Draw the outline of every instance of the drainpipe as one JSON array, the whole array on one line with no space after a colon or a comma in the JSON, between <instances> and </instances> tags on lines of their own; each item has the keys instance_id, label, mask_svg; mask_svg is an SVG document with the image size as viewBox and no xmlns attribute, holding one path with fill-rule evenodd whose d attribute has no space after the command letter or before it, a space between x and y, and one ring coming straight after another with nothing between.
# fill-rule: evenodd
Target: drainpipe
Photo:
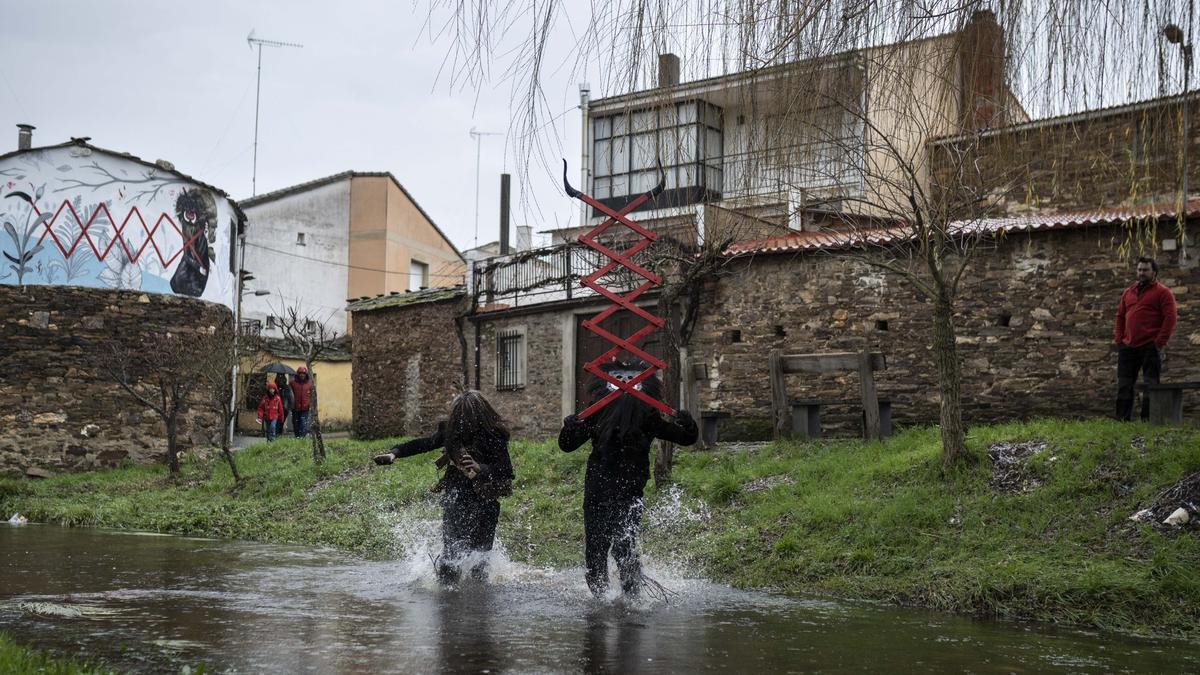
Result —
<instances>
[{"instance_id":1,"label":"drainpipe","mask_svg":"<svg viewBox=\"0 0 1200 675\"><path fill-rule=\"evenodd\" d=\"M581 190L588 194L592 193L590 182L590 150L591 146L590 137L589 103L590 85L585 82L579 85L581 118L581 140L582 148L581 157L582 161L581 172ZM588 220L588 204L581 202L581 216L580 227L586 227Z\"/></svg>"}]
</instances>

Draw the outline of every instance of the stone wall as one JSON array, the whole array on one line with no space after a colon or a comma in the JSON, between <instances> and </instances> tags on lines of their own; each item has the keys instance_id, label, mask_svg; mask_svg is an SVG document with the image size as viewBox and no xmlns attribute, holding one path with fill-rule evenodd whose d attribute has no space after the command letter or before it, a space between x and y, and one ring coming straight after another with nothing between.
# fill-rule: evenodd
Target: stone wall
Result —
<instances>
[{"instance_id":1,"label":"stone wall","mask_svg":"<svg viewBox=\"0 0 1200 675\"><path fill-rule=\"evenodd\" d=\"M430 433L437 421L446 416L450 402L462 387L461 349L454 318L462 312L462 295L431 302L420 302L353 312L354 342L352 365L353 393L353 427L356 438L373 438Z\"/></svg>"},{"instance_id":2,"label":"stone wall","mask_svg":"<svg viewBox=\"0 0 1200 675\"><path fill-rule=\"evenodd\" d=\"M1133 255L1118 252L1124 229L1112 226L1012 235L991 251L982 251L964 283L955 321L964 382L962 394L965 416L969 422L990 422L1039 416L1095 416L1111 414L1115 389L1115 353L1111 339L1118 294L1133 281ZM828 253L760 256L741 263L733 275L715 286L699 319L692 346L695 362L707 364L709 379L700 383L700 409L732 412L722 431L724 437L767 437L770 433L770 389L767 377L768 354L775 348L791 354L873 349L885 353L888 368L877 376L880 395L891 399L896 424L936 423L938 415L936 375L932 358L931 306L903 279L870 266L850 254ZM1197 267L1180 268L1176 253L1158 252L1162 280L1176 292L1180 321L1168 352L1163 381L1200 379L1200 322L1192 296L1200 281ZM788 393L794 398L857 399L857 374L841 376L789 376ZM859 433L861 405L832 407L828 421L834 430ZM1200 400L1184 402L1189 417L1200 421Z\"/></svg>"},{"instance_id":3,"label":"stone wall","mask_svg":"<svg viewBox=\"0 0 1200 675\"><path fill-rule=\"evenodd\" d=\"M137 345L149 331L162 328L183 333L221 325L230 315L224 306L177 296L66 286L0 286L0 473L37 476L114 465L126 459L139 463L162 462L166 447L165 429L158 417L101 374L99 353L112 342ZM220 435L214 417L206 412L188 410L183 416L180 431L181 449L207 444Z\"/></svg>"},{"instance_id":4,"label":"stone wall","mask_svg":"<svg viewBox=\"0 0 1200 675\"><path fill-rule=\"evenodd\" d=\"M568 351L567 358L573 359L573 331L564 327L573 325L574 315L571 310L562 308L544 312L492 317L483 314L478 325L480 332L480 357L479 388L509 425L514 437L533 439L556 437L563 417L562 397L564 387L571 387L572 373L563 366L564 350ZM497 390L497 332L507 330L523 331L526 354L524 384L519 389Z\"/></svg>"},{"instance_id":5,"label":"stone wall","mask_svg":"<svg viewBox=\"0 0 1200 675\"><path fill-rule=\"evenodd\" d=\"M1135 204L1174 203L1178 196L1182 151L1181 138L1183 106L1178 98L995 130L976 137L942 140L930 144L934 183L955 191L962 182L987 186L995 215L1098 209ZM1193 95L1190 108L1189 141L1189 185L1200 186L1200 106ZM958 163L970 168L960 173L953 170Z\"/></svg>"}]
</instances>

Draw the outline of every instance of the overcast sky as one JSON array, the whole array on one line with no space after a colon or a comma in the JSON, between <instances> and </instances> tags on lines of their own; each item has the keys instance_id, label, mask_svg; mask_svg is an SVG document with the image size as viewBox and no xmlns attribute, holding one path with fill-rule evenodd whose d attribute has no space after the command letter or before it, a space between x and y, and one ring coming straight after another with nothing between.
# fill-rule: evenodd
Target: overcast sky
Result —
<instances>
[{"instance_id":1,"label":"overcast sky","mask_svg":"<svg viewBox=\"0 0 1200 675\"><path fill-rule=\"evenodd\" d=\"M251 196L256 57L245 41L252 28L258 37L300 43L303 49L264 49L257 176L259 194L349 169L393 172L460 250L474 244L476 145L468 130L507 132L509 125L510 84L501 81L476 89L452 88L447 73L438 76L449 46L423 35L424 3L345 1L236 2L229 0L197 2L42 0L34 3L6 2L0 35L0 151L16 149L16 123L35 124L34 146L56 144L75 136L90 136L96 145L150 159L169 159L179 170L227 191L236 199ZM578 79L564 69L546 79L547 106L565 114L557 120L561 149L546 149L569 159L577 176L579 157ZM514 167L511 153L505 165L505 136L482 138L479 243L497 238L499 174ZM540 214L515 202L514 224L531 224L537 230L573 225L579 210L544 170L525 191L536 195Z\"/></svg>"}]
</instances>

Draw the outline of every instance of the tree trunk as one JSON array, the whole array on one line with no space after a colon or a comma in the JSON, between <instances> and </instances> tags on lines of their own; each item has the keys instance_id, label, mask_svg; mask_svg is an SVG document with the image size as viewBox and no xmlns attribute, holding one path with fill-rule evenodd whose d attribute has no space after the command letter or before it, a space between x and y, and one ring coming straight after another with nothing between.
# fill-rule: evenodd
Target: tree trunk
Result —
<instances>
[{"instance_id":1,"label":"tree trunk","mask_svg":"<svg viewBox=\"0 0 1200 675\"><path fill-rule=\"evenodd\" d=\"M173 416L165 420L167 439L167 452L166 459L170 474L172 478L177 477L180 471L180 468L177 451L177 419Z\"/></svg>"},{"instance_id":2,"label":"tree trunk","mask_svg":"<svg viewBox=\"0 0 1200 675\"><path fill-rule=\"evenodd\" d=\"M672 303L666 307L660 306L660 315L665 317L663 359L667 366L663 374L663 400L674 409L679 409L680 365L677 328L679 321L676 312L676 304ZM654 482L657 489L662 489L671 482L675 445L661 440L653 469Z\"/></svg>"},{"instance_id":3,"label":"tree trunk","mask_svg":"<svg viewBox=\"0 0 1200 675\"><path fill-rule=\"evenodd\" d=\"M308 368L309 377L312 383L310 391L310 420L309 431L312 441L313 458L315 463L319 464L323 462L326 456L320 423L318 400L318 385L316 375L312 364L310 360L306 364Z\"/></svg>"},{"instance_id":4,"label":"tree trunk","mask_svg":"<svg viewBox=\"0 0 1200 675\"><path fill-rule=\"evenodd\" d=\"M944 467L948 468L967 459L960 393L961 387L961 370L957 350L951 302L945 295L939 295L934 304L934 358L938 373L940 400L940 420Z\"/></svg>"}]
</instances>

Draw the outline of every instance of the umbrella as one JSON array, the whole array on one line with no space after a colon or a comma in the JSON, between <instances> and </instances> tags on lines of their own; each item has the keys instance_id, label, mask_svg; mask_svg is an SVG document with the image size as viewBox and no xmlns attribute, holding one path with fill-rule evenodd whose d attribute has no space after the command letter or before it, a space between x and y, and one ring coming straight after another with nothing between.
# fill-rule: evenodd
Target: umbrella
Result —
<instances>
[{"instance_id":1,"label":"umbrella","mask_svg":"<svg viewBox=\"0 0 1200 675\"><path fill-rule=\"evenodd\" d=\"M260 372L267 373L281 373L289 375L295 375L296 371L289 366L280 362L271 362L262 368Z\"/></svg>"}]
</instances>

